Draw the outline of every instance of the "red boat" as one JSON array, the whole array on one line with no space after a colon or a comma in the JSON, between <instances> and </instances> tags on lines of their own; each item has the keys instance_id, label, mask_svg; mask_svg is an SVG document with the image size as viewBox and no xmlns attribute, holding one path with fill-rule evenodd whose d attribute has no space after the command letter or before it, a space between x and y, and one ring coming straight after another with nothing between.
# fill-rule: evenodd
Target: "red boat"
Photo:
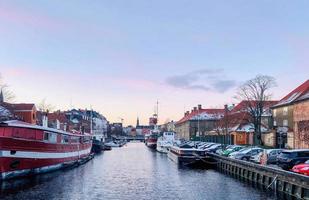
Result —
<instances>
[{"instance_id":1,"label":"red boat","mask_svg":"<svg viewBox=\"0 0 309 200\"><path fill-rule=\"evenodd\" d=\"M13 120L0 123L0 178L2 180L16 177L35 174L42 173L58 169L84 161L89 157L92 145L91 136L90 134L71 133L60 130L26 123L19 121Z\"/></svg>"},{"instance_id":2,"label":"red boat","mask_svg":"<svg viewBox=\"0 0 309 200\"><path fill-rule=\"evenodd\" d=\"M150 134L145 136L145 143L147 147L151 148L156 149L157 143L158 134L157 132L152 130L151 132L150 130Z\"/></svg>"}]
</instances>

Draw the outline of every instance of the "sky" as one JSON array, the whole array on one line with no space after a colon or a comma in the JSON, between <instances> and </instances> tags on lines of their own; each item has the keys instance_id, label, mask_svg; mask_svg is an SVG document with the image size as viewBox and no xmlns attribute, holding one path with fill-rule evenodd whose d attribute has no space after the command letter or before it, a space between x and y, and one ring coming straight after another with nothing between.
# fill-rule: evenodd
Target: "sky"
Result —
<instances>
[{"instance_id":1,"label":"sky","mask_svg":"<svg viewBox=\"0 0 309 200\"><path fill-rule=\"evenodd\" d=\"M305 0L290 1L286 0L265 1L261 0L252 1L240 0L219 1L196 0L115 0L111 1L101 0L41 0L0 0L0 73L3 80L15 94L15 102L29 102L38 103L44 99L58 109L64 110L72 108L92 108L102 113L110 122L116 122L123 118L126 125L130 124L135 125L138 115L142 124L148 124L148 118L153 114L156 101L159 100L159 122L163 123L169 120L179 120L186 111L199 104L206 108L222 108L225 103L238 103L234 97L238 86L259 74L274 76L277 82L277 87L272 89L273 99L278 100L309 78L309 1Z\"/></svg>"}]
</instances>

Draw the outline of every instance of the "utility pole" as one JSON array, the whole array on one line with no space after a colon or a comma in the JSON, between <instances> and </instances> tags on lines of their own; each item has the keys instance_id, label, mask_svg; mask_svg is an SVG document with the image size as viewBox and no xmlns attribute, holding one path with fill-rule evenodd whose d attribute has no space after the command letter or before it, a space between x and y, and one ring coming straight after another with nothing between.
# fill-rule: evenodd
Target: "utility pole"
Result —
<instances>
[{"instance_id":1,"label":"utility pole","mask_svg":"<svg viewBox=\"0 0 309 200\"><path fill-rule=\"evenodd\" d=\"M228 135L228 108L227 104L223 107L225 107L225 130L224 143L226 143L226 139ZM228 143L231 143L231 139L230 137L230 142Z\"/></svg>"}]
</instances>

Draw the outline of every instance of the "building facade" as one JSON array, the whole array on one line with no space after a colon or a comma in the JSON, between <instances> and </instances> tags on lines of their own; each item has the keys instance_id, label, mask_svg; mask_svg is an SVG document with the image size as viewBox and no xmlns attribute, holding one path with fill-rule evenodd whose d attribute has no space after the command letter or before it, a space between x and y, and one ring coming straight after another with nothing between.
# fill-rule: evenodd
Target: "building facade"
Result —
<instances>
[{"instance_id":1,"label":"building facade","mask_svg":"<svg viewBox=\"0 0 309 200\"><path fill-rule=\"evenodd\" d=\"M295 89L280 100L277 104L272 107L273 118L273 122L275 135L275 143L277 147L288 148L309 148L309 143L308 139L309 131L308 122L309 118L308 114L309 88L309 80L308 80L302 84Z\"/></svg>"},{"instance_id":2,"label":"building facade","mask_svg":"<svg viewBox=\"0 0 309 200\"><path fill-rule=\"evenodd\" d=\"M224 109L203 109L201 105L198 105L198 107L194 107L191 111L192 112L187 111L184 115L184 117L177 122L175 124L175 131L177 135L178 138L183 139L189 140L195 138L193 137L198 137L206 135L209 132L215 129L219 120L223 117L224 113Z\"/></svg>"}]
</instances>

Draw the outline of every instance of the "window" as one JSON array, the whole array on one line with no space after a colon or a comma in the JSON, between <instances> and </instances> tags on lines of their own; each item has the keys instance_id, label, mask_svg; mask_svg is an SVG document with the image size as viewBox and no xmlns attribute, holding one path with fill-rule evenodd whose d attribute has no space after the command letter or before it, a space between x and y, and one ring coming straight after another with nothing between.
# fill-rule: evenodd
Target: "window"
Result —
<instances>
[{"instance_id":1,"label":"window","mask_svg":"<svg viewBox=\"0 0 309 200\"><path fill-rule=\"evenodd\" d=\"M53 143L57 143L57 134L56 133L48 132L45 131L44 134L44 138L43 138L45 142Z\"/></svg>"},{"instance_id":2,"label":"window","mask_svg":"<svg viewBox=\"0 0 309 200\"><path fill-rule=\"evenodd\" d=\"M277 123L274 119L273 124L273 126L277 126Z\"/></svg>"},{"instance_id":3,"label":"window","mask_svg":"<svg viewBox=\"0 0 309 200\"><path fill-rule=\"evenodd\" d=\"M276 117L276 110L277 112L276 108L274 111L273 109L273 116Z\"/></svg>"},{"instance_id":4,"label":"window","mask_svg":"<svg viewBox=\"0 0 309 200\"><path fill-rule=\"evenodd\" d=\"M288 115L288 107L284 107L283 110L283 115Z\"/></svg>"},{"instance_id":5,"label":"window","mask_svg":"<svg viewBox=\"0 0 309 200\"><path fill-rule=\"evenodd\" d=\"M286 126L287 128L288 124L288 120L286 119L284 120L283 121L283 126Z\"/></svg>"},{"instance_id":6,"label":"window","mask_svg":"<svg viewBox=\"0 0 309 200\"><path fill-rule=\"evenodd\" d=\"M67 135L62 135L62 143L69 143L69 136Z\"/></svg>"},{"instance_id":7,"label":"window","mask_svg":"<svg viewBox=\"0 0 309 200\"><path fill-rule=\"evenodd\" d=\"M49 133L48 132L44 132L44 141L49 141Z\"/></svg>"}]
</instances>

